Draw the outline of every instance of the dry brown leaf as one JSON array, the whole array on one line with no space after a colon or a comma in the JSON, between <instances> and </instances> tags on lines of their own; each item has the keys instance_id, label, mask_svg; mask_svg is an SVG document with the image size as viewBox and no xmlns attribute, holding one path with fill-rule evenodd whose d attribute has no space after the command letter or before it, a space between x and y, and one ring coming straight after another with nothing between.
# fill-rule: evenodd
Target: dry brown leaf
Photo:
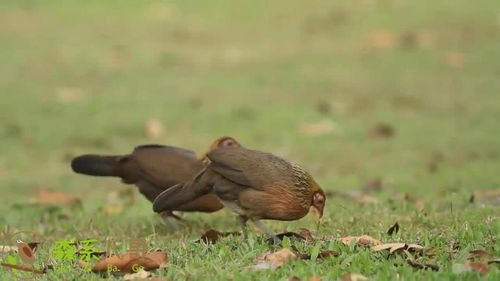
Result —
<instances>
[{"instance_id":1,"label":"dry brown leaf","mask_svg":"<svg viewBox=\"0 0 500 281\"><path fill-rule=\"evenodd\" d=\"M57 90L57 98L59 102L64 103L69 103L77 101L82 99L85 95L84 91L82 89L73 87L62 87Z\"/></svg>"},{"instance_id":2,"label":"dry brown leaf","mask_svg":"<svg viewBox=\"0 0 500 281\"><path fill-rule=\"evenodd\" d=\"M426 270L430 269L434 271L439 271L439 266L431 264L426 264L418 263L413 260L409 259L407 259L407 263L415 269L422 270Z\"/></svg>"},{"instance_id":3,"label":"dry brown leaf","mask_svg":"<svg viewBox=\"0 0 500 281\"><path fill-rule=\"evenodd\" d=\"M148 277L152 275L150 274L152 273L143 270L133 273L128 273L123 276L123 280L143 280Z\"/></svg>"},{"instance_id":4,"label":"dry brown leaf","mask_svg":"<svg viewBox=\"0 0 500 281\"><path fill-rule=\"evenodd\" d=\"M360 281L369 280L367 277L361 274L357 273L348 273L340 276L340 279L343 281Z\"/></svg>"},{"instance_id":5,"label":"dry brown leaf","mask_svg":"<svg viewBox=\"0 0 500 281\"><path fill-rule=\"evenodd\" d=\"M395 251L395 250L404 248L407 245L404 243L386 243L384 244L376 245L371 247L371 250L375 252L389 249L391 254L393 252Z\"/></svg>"},{"instance_id":6,"label":"dry brown leaf","mask_svg":"<svg viewBox=\"0 0 500 281\"><path fill-rule=\"evenodd\" d=\"M492 201L498 203L500 203L500 190L483 190L481 191L476 191L473 196L477 199L487 201Z\"/></svg>"},{"instance_id":7,"label":"dry brown leaf","mask_svg":"<svg viewBox=\"0 0 500 281\"><path fill-rule=\"evenodd\" d=\"M391 126L387 124L378 124L371 128L369 132L369 136L373 138L389 138L393 136L394 136L395 132L394 128Z\"/></svg>"},{"instance_id":8,"label":"dry brown leaf","mask_svg":"<svg viewBox=\"0 0 500 281\"><path fill-rule=\"evenodd\" d=\"M387 243L378 245L371 247L371 250L375 252L379 251L386 250L388 249L391 254L395 252L401 252L405 250L407 250L410 252L422 252L424 248L422 246L415 244L398 243L400 242L396 243Z\"/></svg>"},{"instance_id":9,"label":"dry brown leaf","mask_svg":"<svg viewBox=\"0 0 500 281\"><path fill-rule=\"evenodd\" d=\"M275 252L268 255L267 254L266 260L270 261L270 262L279 266L283 265L283 264L293 260L297 258L297 256L290 250L286 248L285 248Z\"/></svg>"},{"instance_id":10,"label":"dry brown leaf","mask_svg":"<svg viewBox=\"0 0 500 281\"><path fill-rule=\"evenodd\" d=\"M294 276L290 277L286 280L289 281L300 281L302 280L298 277Z\"/></svg>"},{"instance_id":11,"label":"dry brown leaf","mask_svg":"<svg viewBox=\"0 0 500 281\"><path fill-rule=\"evenodd\" d=\"M270 269L274 269L279 267L286 263L290 262L298 258L296 254L289 249L285 248L275 252L267 252L258 256L257 259L260 262L255 265L246 267L243 269L255 270Z\"/></svg>"},{"instance_id":12,"label":"dry brown leaf","mask_svg":"<svg viewBox=\"0 0 500 281\"><path fill-rule=\"evenodd\" d=\"M293 232L284 232L275 235L278 239L283 240L284 237L287 237L291 239L295 239L303 241L307 239L300 234ZM265 241L269 244L274 244L274 238L270 238Z\"/></svg>"},{"instance_id":13,"label":"dry brown leaf","mask_svg":"<svg viewBox=\"0 0 500 281\"><path fill-rule=\"evenodd\" d=\"M344 191L340 192L340 191L335 192L329 191L327 195L328 196L341 196L352 200L357 203L362 204L378 203L378 199L370 195L366 194L366 192L362 192L355 190L351 190L353 191Z\"/></svg>"},{"instance_id":14,"label":"dry brown leaf","mask_svg":"<svg viewBox=\"0 0 500 281\"><path fill-rule=\"evenodd\" d=\"M145 127L146 136L150 138L155 139L159 138L163 133L164 131L163 126L159 120L155 119L151 119L147 121Z\"/></svg>"},{"instance_id":15,"label":"dry brown leaf","mask_svg":"<svg viewBox=\"0 0 500 281\"><path fill-rule=\"evenodd\" d=\"M382 243L381 241L370 236L366 235L361 235L363 236L348 236L340 238L342 243L346 245L352 244L351 243L353 240L355 244L360 245L370 245L368 244L378 245Z\"/></svg>"},{"instance_id":16,"label":"dry brown leaf","mask_svg":"<svg viewBox=\"0 0 500 281\"><path fill-rule=\"evenodd\" d=\"M404 200L415 204L419 209L423 209L425 204L425 201L422 199L420 199L408 194L405 194L403 198Z\"/></svg>"},{"instance_id":17,"label":"dry brown leaf","mask_svg":"<svg viewBox=\"0 0 500 281\"><path fill-rule=\"evenodd\" d=\"M220 238L232 235L240 235L240 233L238 232L220 232L216 230L212 229L210 229L203 233L200 239L195 242L203 242L207 243L212 244L216 243Z\"/></svg>"},{"instance_id":18,"label":"dry brown leaf","mask_svg":"<svg viewBox=\"0 0 500 281\"><path fill-rule=\"evenodd\" d=\"M160 250L155 250L146 255L146 256L154 261L161 266L159 267L161 268L166 267L167 265L168 257L166 253Z\"/></svg>"},{"instance_id":19,"label":"dry brown leaf","mask_svg":"<svg viewBox=\"0 0 500 281\"><path fill-rule=\"evenodd\" d=\"M300 133L301 133L308 136L320 136L328 134L339 130L339 128L337 124L331 120L327 119L317 122L306 123L302 123L299 128Z\"/></svg>"},{"instance_id":20,"label":"dry brown leaf","mask_svg":"<svg viewBox=\"0 0 500 281\"><path fill-rule=\"evenodd\" d=\"M366 184L362 191L365 193L369 193L381 191L382 187L382 180L380 179L375 179Z\"/></svg>"},{"instance_id":21,"label":"dry brown leaf","mask_svg":"<svg viewBox=\"0 0 500 281\"><path fill-rule=\"evenodd\" d=\"M469 252L470 254L469 259L490 259L491 257L489 253L483 250L473 250Z\"/></svg>"},{"instance_id":22,"label":"dry brown leaf","mask_svg":"<svg viewBox=\"0 0 500 281\"><path fill-rule=\"evenodd\" d=\"M500 258L494 258L496 259L492 259L488 260L488 264L499 263L500 265Z\"/></svg>"},{"instance_id":23,"label":"dry brown leaf","mask_svg":"<svg viewBox=\"0 0 500 281\"><path fill-rule=\"evenodd\" d=\"M429 257L434 257L436 254L436 248L430 248L425 250L425 255Z\"/></svg>"},{"instance_id":24,"label":"dry brown leaf","mask_svg":"<svg viewBox=\"0 0 500 281\"><path fill-rule=\"evenodd\" d=\"M309 230L305 228L300 228L300 230L299 235L305 239L307 241L314 241L315 239L314 234Z\"/></svg>"},{"instance_id":25,"label":"dry brown leaf","mask_svg":"<svg viewBox=\"0 0 500 281\"><path fill-rule=\"evenodd\" d=\"M483 275L489 274L488 273L491 267L487 264L485 263L466 261L465 263L466 267L467 266L473 271L479 272Z\"/></svg>"},{"instance_id":26,"label":"dry brown leaf","mask_svg":"<svg viewBox=\"0 0 500 281\"><path fill-rule=\"evenodd\" d=\"M374 49L391 49L397 46L399 43L398 37L393 31L385 29L381 29L381 30L372 31L367 37L366 41L369 48Z\"/></svg>"},{"instance_id":27,"label":"dry brown leaf","mask_svg":"<svg viewBox=\"0 0 500 281\"><path fill-rule=\"evenodd\" d=\"M336 251L330 250L326 250L321 252L320 252L317 257L318 260L323 259L329 257L337 257L341 255ZM296 251L299 258L304 260L308 260L311 259L311 255L310 254L302 253ZM295 248L294 250L296 250Z\"/></svg>"},{"instance_id":28,"label":"dry brown leaf","mask_svg":"<svg viewBox=\"0 0 500 281\"><path fill-rule=\"evenodd\" d=\"M319 276L315 275L313 276L308 280L311 281L322 281L322 278Z\"/></svg>"},{"instance_id":29,"label":"dry brown leaf","mask_svg":"<svg viewBox=\"0 0 500 281\"><path fill-rule=\"evenodd\" d=\"M0 246L0 253L16 252L18 251L18 247L17 246L1 245Z\"/></svg>"},{"instance_id":30,"label":"dry brown leaf","mask_svg":"<svg viewBox=\"0 0 500 281\"><path fill-rule=\"evenodd\" d=\"M39 191L38 191L35 198L34 203L51 204L55 204L60 205L60 204L68 206L73 206L81 204L81 200L78 197L74 195L61 192Z\"/></svg>"},{"instance_id":31,"label":"dry brown leaf","mask_svg":"<svg viewBox=\"0 0 500 281\"><path fill-rule=\"evenodd\" d=\"M459 52L452 51L445 54L445 61L447 65L453 68L459 69L463 67L465 63L465 54L460 52Z\"/></svg>"},{"instance_id":32,"label":"dry brown leaf","mask_svg":"<svg viewBox=\"0 0 500 281\"><path fill-rule=\"evenodd\" d=\"M401 45L406 48L411 49L429 48L432 47L433 43L433 39L432 34L426 31L422 30L409 30L400 35L400 39Z\"/></svg>"},{"instance_id":33,"label":"dry brown leaf","mask_svg":"<svg viewBox=\"0 0 500 281\"><path fill-rule=\"evenodd\" d=\"M166 266L167 257L166 253L160 251L156 251L151 253L144 256L140 256L136 254L128 253L118 256L112 256L104 259L95 264L91 271L96 272L107 272L111 268L115 268L117 272L127 273L131 273L136 272L139 268L147 271L156 269L162 267Z\"/></svg>"}]
</instances>

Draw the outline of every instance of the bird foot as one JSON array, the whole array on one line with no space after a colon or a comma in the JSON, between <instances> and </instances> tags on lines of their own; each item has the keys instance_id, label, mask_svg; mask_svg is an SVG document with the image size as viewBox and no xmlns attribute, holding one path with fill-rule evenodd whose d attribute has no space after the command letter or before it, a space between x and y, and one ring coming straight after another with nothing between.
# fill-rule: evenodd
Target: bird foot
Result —
<instances>
[{"instance_id":1,"label":"bird foot","mask_svg":"<svg viewBox=\"0 0 500 281\"><path fill-rule=\"evenodd\" d=\"M172 229L177 230L179 229L179 222L180 222L184 221L178 216L170 212L166 212L164 213L160 213L160 215L164 224L168 227Z\"/></svg>"}]
</instances>

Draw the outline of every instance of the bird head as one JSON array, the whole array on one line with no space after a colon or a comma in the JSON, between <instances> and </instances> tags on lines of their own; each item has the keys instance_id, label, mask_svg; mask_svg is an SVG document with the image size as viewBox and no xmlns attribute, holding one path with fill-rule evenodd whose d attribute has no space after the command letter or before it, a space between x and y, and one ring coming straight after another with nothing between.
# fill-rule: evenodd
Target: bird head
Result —
<instances>
[{"instance_id":1,"label":"bird head","mask_svg":"<svg viewBox=\"0 0 500 281\"><path fill-rule=\"evenodd\" d=\"M241 146L238 141L231 137L225 136L219 138L213 142L210 148L210 150L213 150L219 148L236 148L241 147Z\"/></svg>"},{"instance_id":2,"label":"bird head","mask_svg":"<svg viewBox=\"0 0 500 281\"><path fill-rule=\"evenodd\" d=\"M237 148L242 147L238 141L237 141L233 138L228 136L224 136L217 139L213 142L206 153L204 153L200 160L204 163L206 164L210 163L210 160L208 159L207 154L211 151L220 148Z\"/></svg>"},{"instance_id":3,"label":"bird head","mask_svg":"<svg viewBox=\"0 0 500 281\"><path fill-rule=\"evenodd\" d=\"M313 207L317 212L319 218L321 219L323 215L324 208L326 201L326 197L323 191L319 187L319 189L313 192L312 201L311 205L313 206Z\"/></svg>"}]
</instances>

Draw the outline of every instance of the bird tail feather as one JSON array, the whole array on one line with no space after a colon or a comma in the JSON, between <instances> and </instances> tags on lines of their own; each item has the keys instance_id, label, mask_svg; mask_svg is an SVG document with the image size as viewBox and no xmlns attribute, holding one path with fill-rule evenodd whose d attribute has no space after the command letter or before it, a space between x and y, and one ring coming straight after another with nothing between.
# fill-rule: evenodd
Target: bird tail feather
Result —
<instances>
[{"instance_id":1,"label":"bird tail feather","mask_svg":"<svg viewBox=\"0 0 500 281\"><path fill-rule=\"evenodd\" d=\"M71 165L74 172L87 175L97 176L101 176L118 177L119 159L123 156L109 156L93 155L90 154L86 155L82 155L77 157L72 160Z\"/></svg>"}]
</instances>

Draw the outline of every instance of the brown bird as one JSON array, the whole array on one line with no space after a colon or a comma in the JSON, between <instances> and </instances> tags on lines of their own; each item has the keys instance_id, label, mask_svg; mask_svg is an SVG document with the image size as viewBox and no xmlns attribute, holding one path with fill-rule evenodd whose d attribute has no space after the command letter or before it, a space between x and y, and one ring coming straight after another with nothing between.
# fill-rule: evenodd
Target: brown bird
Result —
<instances>
[{"instance_id":1,"label":"brown bird","mask_svg":"<svg viewBox=\"0 0 500 281\"><path fill-rule=\"evenodd\" d=\"M116 177L121 178L123 183L136 185L141 193L151 202L162 192L168 188L182 182L189 181L209 163L205 153L198 159L194 152L186 149L171 146L155 145L142 145L136 147L131 154L110 156L108 155L95 155L89 154L76 157L72 160L71 165L74 172L82 174L95 176ZM190 212L194 211L203 212L212 212L220 210L223 206L215 195L208 194L205 196L201 196L189 201L161 214L165 221L172 225L168 217L180 218L172 213L172 211L183 211ZM239 147L240 145L233 137L221 137L213 142L208 150Z\"/></svg>"},{"instance_id":2,"label":"brown bird","mask_svg":"<svg viewBox=\"0 0 500 281\"><path fill-rule=\"evenodd\" d=\"M191 181L186 183L181 183L161 193L153 203L153 210L158 213L167 210L174 210L185 203L210 193L217 195L224 205L229 208L240 216L240 221L245 230L246 221L249 219L255 223L257 227L274 238L276 243L280 240L258 220L266 219L287 221L300 219L307 214L311 206L317 210L321 219L323 214L326 198L323 191L310 175L297 164L272 154L240 147L241 148L216 149L209 152L206 157L210 160L210 164Z\"/></svg>"}]
</instances>

